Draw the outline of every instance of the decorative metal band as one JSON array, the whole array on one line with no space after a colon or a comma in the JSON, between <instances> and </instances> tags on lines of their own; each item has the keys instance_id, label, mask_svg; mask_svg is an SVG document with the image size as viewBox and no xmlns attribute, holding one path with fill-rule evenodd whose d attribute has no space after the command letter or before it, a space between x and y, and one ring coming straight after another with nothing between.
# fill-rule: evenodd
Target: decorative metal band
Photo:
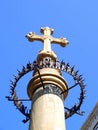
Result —
<instances>
[{"instance_id":1,"label":"decorative metal band","mask_svg":"<svg viewBox=\"0 0 98 130\"><path fill-rule=\"evenodd\" d=\"M60 88L52 84L46 84L48 85L44 85L44 90L43 87L38 88L34 93L32 97L32 101L34 104L34 100L35 101L41 96L45 94L53 94L59 96L62 100L63 101L64 101L64 97L63 94L61 95L62 92Z\"/></svg>"},{"instance_id":2,"label":"decorative metal band","mask_svg":"<svg viewBox=\"0 0 98 130\"><path fill-rule=\"evenodd\" d=\"M22 104L24 103L21 101L26 101L30 99L22 99L24 100L19 99L16 93L15 89L18 82L24 75L31 71L35 70L37 68L41 69L46 68L52 68L59 69L59 70L64 72L72 76L75 84L70 87L69 87L67 91L68 91L78 85L80 88L80 95L78 99L78 102L70 108L64 107L65 109L65 119L66 119L76 113L76 114L83 115L83 112L80 112L80 108L84 100L85 96L85 88L86 84L85 86L84 81L83 76L78 74L79 71L75 71L74 69L74 65L72 68L69 64L68 62L66 65L66 63L62 61L60 62L56 59L54 62L51 58L47 58L43 60L40 62L40 66L35 60L33 63L28 63L25 68L25 66L23 66L22 71L16 70L18 71L18 75L16 76L14 76L14 80L15 81L11 80L10 91L11 95L10 96L6 96L6 99L7 97L9 101L13 101L15 106L17 107L20 112L26 116L26 120L23 120L24 123L28 121L30 118L30 109L26 109L28 108ZM64 92L62 92L61 94L62 96Z\"/></svg>"}]
</instances>

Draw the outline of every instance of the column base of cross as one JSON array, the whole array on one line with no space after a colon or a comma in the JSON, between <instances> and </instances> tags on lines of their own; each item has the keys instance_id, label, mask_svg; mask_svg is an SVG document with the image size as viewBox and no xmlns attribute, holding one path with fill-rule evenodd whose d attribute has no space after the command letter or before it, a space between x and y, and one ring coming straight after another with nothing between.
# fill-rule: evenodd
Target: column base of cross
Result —
<instances>
[{"instance_id":1,"label":"column base of cross","mask_svg":"<svg viewBox=\"0 0 98 130\"><path fill-rule=\"evenodd\" d=\"M57 56L55 52L53 51L51 51L41 50L38 55L37 58L38 64L43 58L48 57L52 58L50 59L56 60L57 58Z\"/></svg>"}]
</instances>

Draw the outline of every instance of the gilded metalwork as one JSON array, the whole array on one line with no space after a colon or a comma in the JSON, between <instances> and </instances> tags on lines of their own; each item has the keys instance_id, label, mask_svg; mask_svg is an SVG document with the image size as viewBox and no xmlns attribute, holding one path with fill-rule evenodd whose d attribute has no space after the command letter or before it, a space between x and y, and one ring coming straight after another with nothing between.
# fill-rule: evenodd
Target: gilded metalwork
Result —
<instances>
[{"instance_id":1,"label":"gilded metalwork","mask_svg":"<svg viewBox=\"0 0 98 130\"><path fill-rule=\"evenodd\" d=\"M48 27L44 27L46 28L41 28L41 33L43 33L43 35L41 36L37 35L33 32L31 32L28 34L26 36L30 42L34 42L32 41L36 40L40 41L44 43L44 48L42 48L46 51L44 52L51 51L51 44L54 43L59 44L63 47L65 47L69 42L64 38L59 38L61 39L57 38L54 38L50 35L53 34L53 29L52 29Z\"/></svg>"},{"instance_id":2,"label":"gilded metalwork","mask_svg":"<svg viewBox=\"0 0 98 130\"><path fill-rule=\"evenodd\" d=\"M61 45L63 47L64 47L69 43L66 39L66 38L61 37L63 38L53 38L51 35L53 34L54 30L48 27L43 27L45 28L41 28L40 32L44 35L39 36L41 35L37 35L33 32L28 33L26 36L29 41L32 42L35 40L43 42L44 46L43 48L39 53L37 57L37 61L40 62L40 60L41 60L45 57L51 57L53 59L57 59L57 57L54 51L51 50L51 44L53 44L53 43Z\"/></svg>"}]
</instances>

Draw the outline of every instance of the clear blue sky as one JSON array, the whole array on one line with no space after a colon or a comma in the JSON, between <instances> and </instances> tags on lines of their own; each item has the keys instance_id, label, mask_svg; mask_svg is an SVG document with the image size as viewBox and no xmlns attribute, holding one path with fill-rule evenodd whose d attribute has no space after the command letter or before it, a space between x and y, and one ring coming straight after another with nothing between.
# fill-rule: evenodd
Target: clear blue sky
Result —
<instances>
[{"instance_id":1,"label":"clear blue sky","mask_svg":"<svg viewBox=\"0 0 98 130\"><path fill-rule=\"evenodd\" d=\"M17 69L21 70L22 65L26 65L27 62L31 62L35 60L38 53L38 51L42 49L42 44L39 42L29 43L25 37L28 32L33 31L40 35L40 27L48 26L54 28L55 32L54 33L54 37L60 37L64 36L69 40L70 44L66 48L62 48L58 45L52 45L53 50L57 53L59 59L68 62L72 65L75 65L75 69L80 70L80 74L82 73L85 79L86 88L87 92L85 101L80 110L84 110L85 112L84 116L75 115L67 120L66 121L66 130L79 130L81 126L94 106L98 100L98 82L97 78L98 74L98 0L46 0L28 0L30 1L24 0L2 0L0 4L0 61L1 59L0 66L0 89L1 87L0 94L0 117L1 115L0 124L0 130L28 130L28 123L24 125L21 121L24 117L14 106L12 102L8 102L5 98L5 96L9 95L9 91L10 79L13 79L13 74L17 74ZM18 86L18 94L25 97L26 91L26 87L29 79L28 76L23 78L20 82ZM70 101L68 105L65 100L65 104L70 106L74 99L70 97ZM74 92L73 94L78 97L78 94Z\"/></svg>"}]
</instances>

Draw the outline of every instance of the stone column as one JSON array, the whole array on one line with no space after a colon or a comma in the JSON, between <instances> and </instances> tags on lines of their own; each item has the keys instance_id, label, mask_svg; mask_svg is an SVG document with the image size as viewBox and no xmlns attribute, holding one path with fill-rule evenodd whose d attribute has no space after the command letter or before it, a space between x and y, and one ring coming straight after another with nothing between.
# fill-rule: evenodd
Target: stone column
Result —
<instances>
[{"instance_id":1,"label":"stone column","mask_svg":"<svg viewBox=\"0 0 98 130\"><path fill-rule=\"evenodd\" d=\"M27 89L28 95L32 101L32 105L30 117L30 123L29 130L65 130L65 123L64 106L64 99L65 99L67 95L67 90L66 93L62 94L62 92L68 89L67 83L66 82L62 76L61 77L61 73L58 69L50 68L44 68L39 70L41 72L38 73L36 69L34 73L34 74L28 85ZM40 73L40 76L39 74Z\"/></svg>"},{"instance_id":2,"label":"stone column","mask_svg":"<svg viewBox=\"0 0 98 130\"><path fill-rule=\"evenodd\" d=\"M59 96L61 92L61 90L57 87L55 85L51 85L51 84L49 85L45 85L45 89L43 89L43 87L40 88L36 90L32 98L32 105L31 114L29 130L65 130L65 125L64 108L63 102L64 98L63 95Z\"/></svg>"}]
</instances>

